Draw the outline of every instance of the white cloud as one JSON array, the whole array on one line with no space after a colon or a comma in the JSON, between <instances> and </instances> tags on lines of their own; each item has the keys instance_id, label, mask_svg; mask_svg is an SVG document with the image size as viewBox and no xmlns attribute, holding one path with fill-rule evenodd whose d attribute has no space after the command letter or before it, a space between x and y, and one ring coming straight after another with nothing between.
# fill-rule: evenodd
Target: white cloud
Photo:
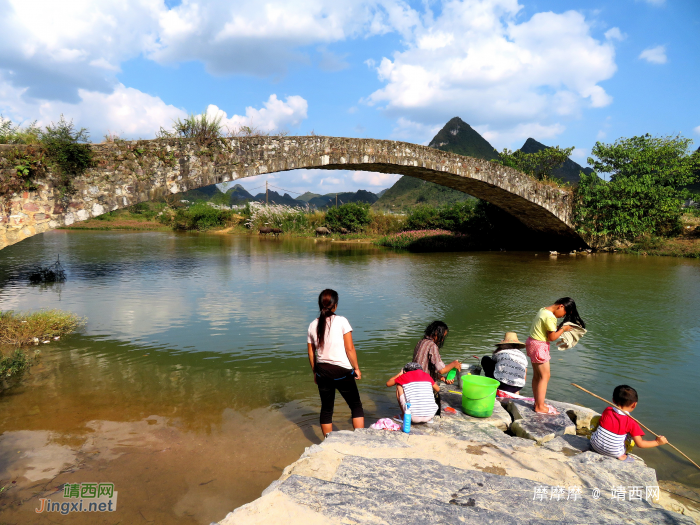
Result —
<instances>
[{"instance_id":1,"label":"white cloud","mask_svg":"<svg viewBox=\"0 0 700 525\"><path fill-rule=\"evenodd\" d=\"M648 4L655 6L660 6L664 5L666 0L638 0L636 1L641 1Z\"/></svg>"},{"instance_id":2,"label":"white cloud","mask_svg":"<svg viewBox=\"0 0 700 525\"><path fill-rule=\"evenodd\" d=\"M161 126L168 127L173 119L186 116L186 111L165 103L161 99L135 89L118 84L111 93L78 89L78 103L60 101L42 101L26 100L23 96L27 88L19 89L6 82L0 75L0 111L6 117L18 122L23 122L37 120L39 125L45 125L59 120L61 113L74 120L77 126L89 128L92 141L99 142L104 134L111 132L126 138L152 138Z\"/></svg>"},{"instance_id":3,"label":"white cloud","mask_svg":"<svg viewBox=\"0 0 700 525\"><path fill-rule=\"evenodd\" d=\"M696 126L698 127L694 128L694 132L699 135L700 135L700 126Z\"/></svg>"},{"instance_id":4,"label":"white cloud","mask_svg":"<svg viewBox=\"0 0 700 525\"><path fill-rule=\"evenodd\" d=\"M588 157L591 151L588 149L576 147L570 156L571 159L584 166L585 166Z\"/></svg>"},{"instance_id":5,"label":"white cloud","mask_svg":"<svg viewBox=\"0 0 700 525\"><path fill-rule=\"evenodd\" d=\"M376 172L356 171L351 174L351 180L355 183L357 183L359 187L368 186L376 188L387 188L393 185L402 175L380 173Z\"/></svg>"},{"instance_id":6,"label":"white cloud","mask_svg":"<svg viewBox=\"0 0 700 525\"><path fill-rule=\"evenodd\" d=\"M6 0L0 4L0 71L6 70L5 80L15 87L24 89L23 98L59 100L76 103L80 100L78 89L108 93L117 85L114 75L122 62L152 48L157 37L158 17L164 6L158 0L105 0L98 2L75 0L70 2L70 10L62 2L31 0Z\"/></svg>"},{"instance_id":7,"label":"white cloud","mask_svg":"<svg viewBox=\"0 0 700 525\"><path fill-rule=\"evenodd\" d=\"M521 142L530 137L534 138L539 141L553 138L561 134L566 128L562 125L557 123L549 125L545 125L537 123L522 123L501 131L492 129L488 125L482 126L475 126L475 129L498 150L500 150L511 145L516 144L520 145Z\"/></svg>"},{"instance_id":8,"label":"white cloud","mask_svg":"<svg viewBox=\"0 0 700 525\"><path fill-rule=\"evenodd\" d=\"M489 126L489 131L504 136L520 136L527 127L537 125L550 137L564 129L557 119L563 116L577 116L585 107L604 107L613 101L599 84L613 75L616 70L613 41L623 37L619 29L609 29L606 40L597 40L591 34L591 27L582 14L574 11L557 14L550 12L538 13L522 23L517 16L522 7L515 0L447 0L440 13L415 27L403 50L381 60L376 69L379 78L386 85L372 94L364 101L383 109L389 115L401 116L406 121L425 124L441 123L458 114L473 126ZM426 140L426 135L414 135L413 139Z\"/></svg>"},{"instance_id":9,"label":"white cloud","mask_svg":"<svg viewBox=\"0 0 700 525\"><path fill-rule=\"evenodd\" d=\"M338 2L334 0L272 0L268 2L245 0L233 4L228 0L216 0L205 3L185 2L174 8L159 15L159 39L148 56L161 63L181 62L191 60L200 60L205 63L208 71L217 74L242 73L262 76L283 73L290 62L308 62L308 57L299 48L314 44L328 44L359 36L382 34L391 31L407 31L418 22L418 15L406 4L400 0L370 0L355 2Z\"/></svg>"},{"instance_id":10,"label":"white cloud","mask_svg":"<svg viewBox=\"0 0 700 525\"><path fill-rule=\"evenodd\" d=\"M645 60L650 63L655 64L664 64L667 62L666 47L665 45L661 45L652 48L648 48L641 52L638 58Z\"/></svg>"},{"instance_id":11,"label":"white cloud","mask_svg":"<svg viewBox=\"0 0 700 525\"><path fill-rule=\"evenodd\" d=\"M613 27L604 34L605 38L609 40L616 40L621 41L627 38L627 35L621 32L619 28L615 27Z\"/></svg>"},{"instance_id":12,"label":"white cloud","mask_svg":"<svg viewBox=\"0 0 700 525\"><path fill-rule=\"evenodd\" d=\"M236 184L240 184L254 195L263 191L266 179L274 189L283 194L286 190L293 198L307 191L322 194L341 192L354 192L360 189L375 192L393 185L395 181L399 179L400 175L358 171L309 169L305 170L293 170L261 175L238 180L221 185L224 190ZM284 187L283 191L276 190Z\"/></svg>"},{"instance_id":13,"label":"white cloud","mask_svg":"<svg viewBox=\"0 0 700 525\"><path fill-rule=\"evenodd\" d=\"M234 132L244 126L267 132L286 130L291 127L298 127L301 122L307 118L308 103L303 97L295 95L286 97L285 101L279 100L276 94L272 94L261 109L256 109L250 106L246 108L245 116L235 114L228 118L226 112L213 105L209 105L206 111L208 115L222 117L221 124Z\"/></svg>"},{"instance_id":14,"label":"white cloud","mask_svg":"<svg viewBox=\"0 0 700 525\"><path fill-rule=\"evenodd\" d=\"M413 121L404 117L400 117L392 131L391 138L397 140L412 141L416 140L416 137L420 137L420 141L423 145L427 145L434 135L441 129L442 125L426 124Z\"/></svg>"}]
</instances>

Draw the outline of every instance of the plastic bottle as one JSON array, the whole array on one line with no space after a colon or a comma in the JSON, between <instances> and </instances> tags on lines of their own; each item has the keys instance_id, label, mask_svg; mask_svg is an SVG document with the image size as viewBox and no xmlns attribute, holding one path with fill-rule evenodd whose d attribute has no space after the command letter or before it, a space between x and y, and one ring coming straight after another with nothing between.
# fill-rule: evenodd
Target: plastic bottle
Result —
<instances>
[{"instance_id":1,"label":"plastic bottle","mask_svg":"<svg viewBox=\"0 0 700 525\"><path fill-rule=\"evenodd\" d=\"M448 373L446 377L446 380L450 381L455 379L457 374L457 370L456 368L452 368Z\"/></svg>"},{"instance_id":2,"label":"plastic bottle","mask_svg":"<svg viewBox=\"0 0 700 525\"><path fill-rule=\"evenodd\" d=\"M404 433L408 433L410 432L411 422L411 412L410 408L412 404L408 403L406 405L406 409L404 413L403 430Z\"/></svg>"}]
</instances>

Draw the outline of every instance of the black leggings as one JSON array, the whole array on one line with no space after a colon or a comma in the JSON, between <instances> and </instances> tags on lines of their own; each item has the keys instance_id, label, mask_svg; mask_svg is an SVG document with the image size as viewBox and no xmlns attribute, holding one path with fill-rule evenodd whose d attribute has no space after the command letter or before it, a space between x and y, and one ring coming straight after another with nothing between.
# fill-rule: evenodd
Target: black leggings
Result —
<instances>
[{"instance_id":1,"label":"black leggings","mask_svg":"<svg viewBox=\"0 0 700 525\"><path fill-rule=\"evenodd\" d=\"M353 420L355 418L365 417L357 385L354 377L349 373L345 377L338 379L316 376L318 388L321 400L320 424L331 424L334 410L335 392L337 389L345 400L351 411Z\"/></svg>"}]
</instances>

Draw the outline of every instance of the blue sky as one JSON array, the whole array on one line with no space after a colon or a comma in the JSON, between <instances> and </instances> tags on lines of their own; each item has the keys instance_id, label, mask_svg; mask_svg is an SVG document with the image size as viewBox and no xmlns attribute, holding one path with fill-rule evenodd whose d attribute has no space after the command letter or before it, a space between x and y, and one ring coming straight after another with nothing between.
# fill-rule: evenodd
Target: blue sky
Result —
<instances>
[{"instance_id":1,"label":"blue sky","mask_svg":"<svg viewBox=\"0 0 700 525\"><path fill-rule=\"evenodd\" d=\"M530 136L548 145L576 146L572 158L583 165L595 141L611 142L622 136L682 134L700 143L700 2L689 0L552 1L480 0L406 2L401 0L254 0L167 1L159 0L73 0L68 3L26 0L0 0L0 114L15 121L47 123L64 114L90 130L96 143L108 132L127 138L152 138L159 128L188 113L218 112L231 130L249 124L264 131L390 139L426 144L450 117L460 116L498 148L516 149ZM374 173L301 170L266 176L272 184L298 192L377 191L390 185L399 177ZM241 181L249 189L264 183L260 177Z\"/></svg>"}]
</instances>

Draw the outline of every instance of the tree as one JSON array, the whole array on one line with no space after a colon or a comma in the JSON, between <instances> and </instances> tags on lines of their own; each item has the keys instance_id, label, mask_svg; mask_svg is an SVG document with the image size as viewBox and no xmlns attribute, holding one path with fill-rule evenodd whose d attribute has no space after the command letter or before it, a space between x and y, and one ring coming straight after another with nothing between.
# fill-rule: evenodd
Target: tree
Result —
<instances>
[{"instance_id":1,"label":"tree","mask_svg":"<svg viewBox=\"0 0 700 525\"><path fill-rule=\"evenodd\" d=\"M499 155L497 162L527 174L540 181L551 180L558 182L562 182L552 177L552 171L562 166L571 154L575 147L561 149L557 146L544 149L535 153L525 153L519 150L511 151L506 148Z\"/></svg>"},{"instance_id":2,"label":"tree","mask_svg":"<svg viewBox=\"0 0 700 525\"><path fill-rule=\"evenodd\" d=\"M696 170L700 167L700 154L689 150L692 140L681 136L653 137L647 134L639 137L621 138L612 144L596 143L587 162L595 171L590 175L582 174L576 193L575 206L575 221L579 232L599 241L610 238L632 240L643 234L670 235L679 231L683 201L690 195L686 187L697 180ZM610 180L606 182L599 174L609 174Z\"/></svg>"},{"instance_id":3,"label":"tree","mask_svg":"<svg viewBox=\"0 0 700 525\"><path fill-rule=\"evenodd\" d=\"M328 227L334 231L339 231L344 228L352 232L361 231L365 226L369 224L371 220L370 211L370 204L358 202L356 203L347 203L335 208L329 208L326 212L325 222Z\"/></svg>"}]
</instances>

